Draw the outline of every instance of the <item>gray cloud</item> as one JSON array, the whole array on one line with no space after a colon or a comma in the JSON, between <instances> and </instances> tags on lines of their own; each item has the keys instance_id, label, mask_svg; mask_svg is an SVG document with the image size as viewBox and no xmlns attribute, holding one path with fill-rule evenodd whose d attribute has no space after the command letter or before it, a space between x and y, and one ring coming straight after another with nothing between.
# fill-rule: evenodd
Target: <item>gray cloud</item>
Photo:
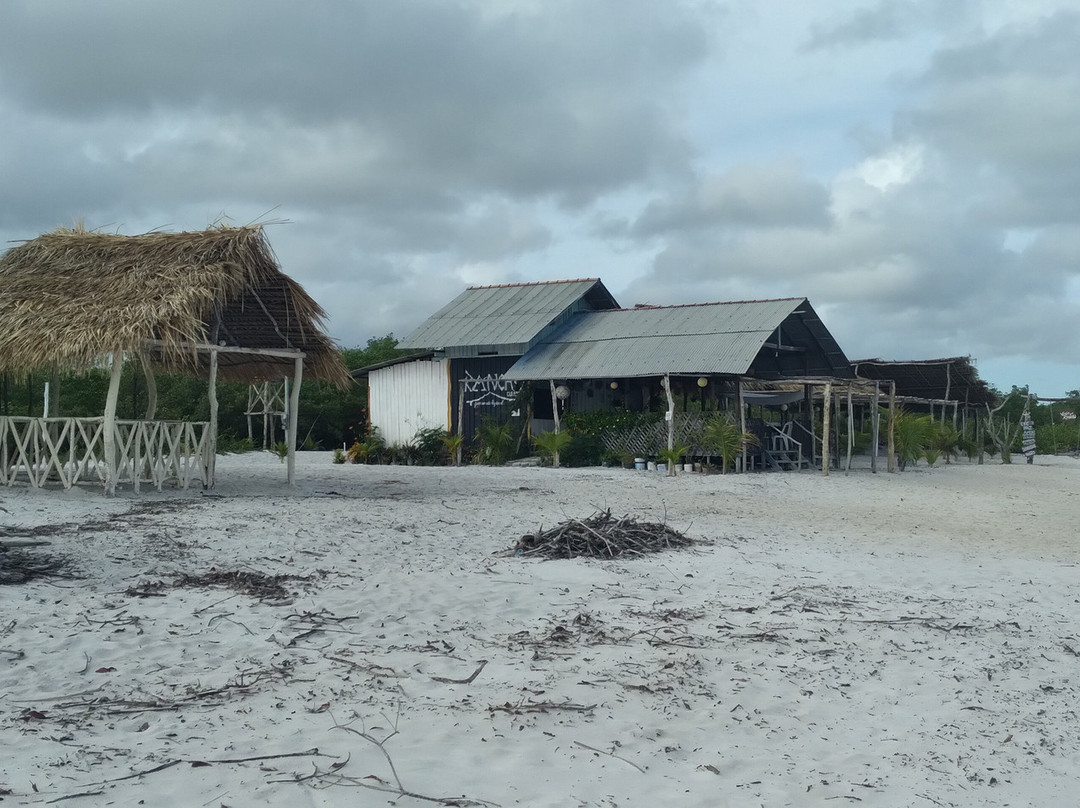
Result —
<instances>
[{"instance_id":1,"label":"gray cloud","mask_svg":"<svg viewBox=\"0 0 1080 808\"><path fill-rule=\"evenodd\" d=\"M1080 383L1075 351L1061 330L1080 316L1080 59L1080 16L1063 0L1025 3L854 0L827 8L770 1L720 6L708 0L498 0L315 0L305 4L268 0L257 9L193 0L132 7L118 0L64 5L12 0L0 26L0 240L25 238L77 219L105 230L196 229L215 221L289 220L268 232L283 265L330 311L330 332L350 346L392 330L401 336L469 284L601 275L621 301L661 303L808 295L850 354L905 358L965 354L997 359L1052 358L1062 390Z\"/></svg>"},{"instance_id":2,"label":"gray cloud","mask_svg":"<svg viewBox=\"0 0 1080 808\"><path fill-rule=\"evenodd\" d=\"M654 201L647 206L633 227L633 234L641 236L655 236L679 231L721 229L734 227L769 228L797 225L823 228L829 224L828 193L824 186L806 177L793 162L754 166L737 166L722 176L704 176L694 187L667 201Z\"/></svg>"}]
</instances>

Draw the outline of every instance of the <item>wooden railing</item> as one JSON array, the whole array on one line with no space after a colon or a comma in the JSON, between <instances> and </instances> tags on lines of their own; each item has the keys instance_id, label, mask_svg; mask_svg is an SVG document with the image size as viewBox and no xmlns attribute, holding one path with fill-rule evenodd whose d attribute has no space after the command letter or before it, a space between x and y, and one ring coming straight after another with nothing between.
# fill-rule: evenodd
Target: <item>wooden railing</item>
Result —
<instances>
[{"instance_id":1,"label":"wooden railing","mask_svg":"<svg viewBox=\"0 0 1080 808\"><path fill-rule=\"evenodd\" d=\"M35 488L57 481L67 489L80 482L97 482L107 486L110 476L105 459L104 418L40 418L0 416L0 484L11 485L22 478ZM160 421L116 421L116 466L111 476L114 483L130 483L137 492L144 482L160 489L167 482L186 489L194 481L206 486L212 485L213 461L210 424L206 422Z\"/></svg>"}]
</instances>

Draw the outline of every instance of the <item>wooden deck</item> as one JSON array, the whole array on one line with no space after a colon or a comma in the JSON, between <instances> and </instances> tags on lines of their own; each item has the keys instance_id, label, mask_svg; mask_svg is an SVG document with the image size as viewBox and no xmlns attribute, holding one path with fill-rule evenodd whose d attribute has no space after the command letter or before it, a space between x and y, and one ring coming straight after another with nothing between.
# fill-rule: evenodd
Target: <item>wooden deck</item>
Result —
<instances>
[{"instance_id":1,"label":"wooden deck","mask_svg":"<svg viewBox=\"0 0 1080 808\"><path fill-rule=\"evenodd\" d=\"M158 421L116 421L116 467L110 476L105 457L105 417L81 418L43 418L0 416L0 484L11 486L22 480L37 488L57 482L67 488L80 483L97 483L109 488L109 484L130 484L137 493L145 483L160 491L166 483L186 489L193 481L207 487L212 486L214 461L210 422Z\"/></svg>"}]
</instances>

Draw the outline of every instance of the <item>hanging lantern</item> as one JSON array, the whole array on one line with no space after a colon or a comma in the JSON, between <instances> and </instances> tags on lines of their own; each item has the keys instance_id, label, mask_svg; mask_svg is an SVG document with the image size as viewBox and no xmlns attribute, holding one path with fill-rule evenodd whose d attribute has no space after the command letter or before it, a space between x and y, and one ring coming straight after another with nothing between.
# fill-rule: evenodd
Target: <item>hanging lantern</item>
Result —
<instances>
[{"instance_id":1,"label":"hanging lantern","mask_svg":"<svg viewBox=\"0 0 1080 808\"><path fill-rule=\"evenodd\" d=\"M565 401L570 397L570 390L567 386L563 385L556 386L555 392L557 399Z\"/></svg>"},{"instance_id":2,"label":"hanging lantern","mask_svg":"<svg viewBox=\"0 0 1080 808\"><path fill-rule=\"evenodd\" d=\"M610 389L614 390L618 390L619 385L618 381L611 381L609 385Z\"/></svg>"},{"instance_id":3,"label":"hanging lantern","mask_svg":"<svg viewBox=\"0 0 1080 808\"><path fill-rule=\"evenodd\" d=\"M708 379L705 377L699 377L697 380L697 386L700 388L705 388L708 384Z\"/></svg>"}]
</instances>

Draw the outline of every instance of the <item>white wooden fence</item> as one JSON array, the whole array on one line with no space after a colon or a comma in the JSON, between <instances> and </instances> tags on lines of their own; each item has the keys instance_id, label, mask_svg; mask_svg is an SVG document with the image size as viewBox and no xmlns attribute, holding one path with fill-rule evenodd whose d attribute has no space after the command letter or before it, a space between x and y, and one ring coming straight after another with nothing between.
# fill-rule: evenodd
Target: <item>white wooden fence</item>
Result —
<instances>
[{"instance_id":1,"label":"white wooden fence","mask_svg":"<svg viewBox=\"0 0 1080 808\"><path fill-rule=\"evenodd\" d=\"M107 486L110 475L106 465L104 442L104 418L41 418L0 416L0 484L11 486L21 478L35 488L57 481L67 489L80 482L97 482ZM130 483L137 493L143 483L155 486L159 492L167 481L185 489L195 480L205 486L212 485L213 453L210 424L205 422L161 421L116 421L116 468L111 476L115 483Z\"/></svg>"}]
</instances>

